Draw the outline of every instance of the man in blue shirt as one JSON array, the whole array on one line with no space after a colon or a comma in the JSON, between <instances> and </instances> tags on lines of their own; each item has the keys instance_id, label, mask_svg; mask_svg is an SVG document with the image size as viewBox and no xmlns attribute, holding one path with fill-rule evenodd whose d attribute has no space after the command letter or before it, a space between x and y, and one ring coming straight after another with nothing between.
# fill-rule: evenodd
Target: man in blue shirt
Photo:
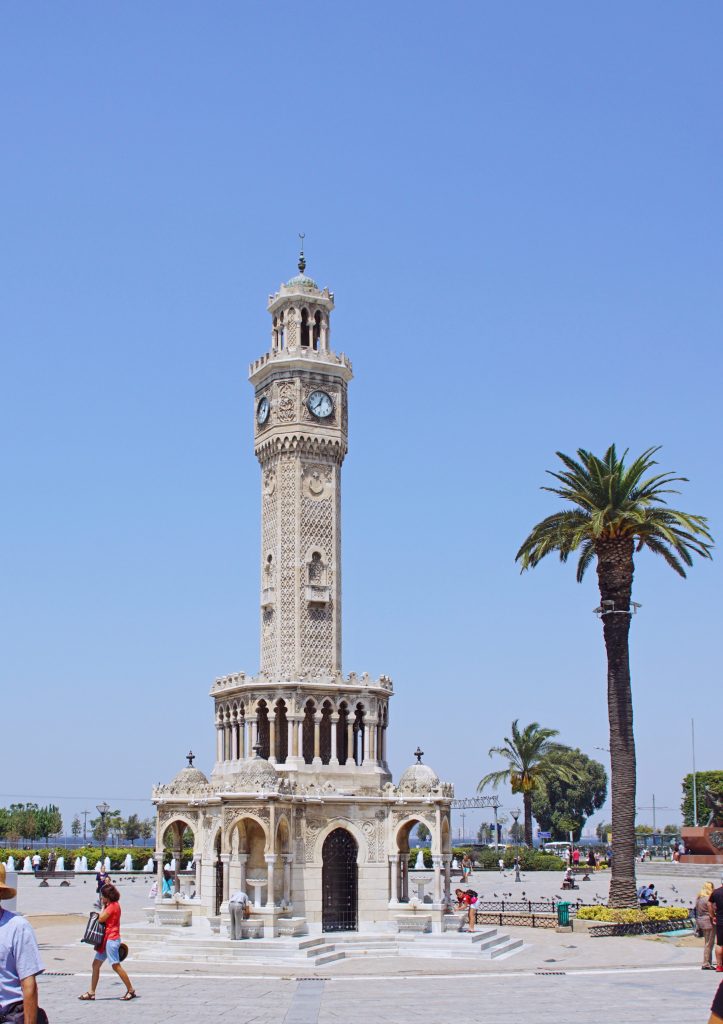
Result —
<instances>
[{"instance_id":1,"label":"man in blue shirt","mask_svg":"<svg viewBox=\"0 0 723 1024\"><path fill-rule=\"evenodd\" d=\"M0 1021L12 1024L47 1024L48 1018L44 1011L38 1007L38 992L36 978L44 969L39 953L37 942L31 926L22 916L0 907ZM0 901L14 898L17 890L6 885L6 866L0 863Z\"/></svg>"}]
</instances>

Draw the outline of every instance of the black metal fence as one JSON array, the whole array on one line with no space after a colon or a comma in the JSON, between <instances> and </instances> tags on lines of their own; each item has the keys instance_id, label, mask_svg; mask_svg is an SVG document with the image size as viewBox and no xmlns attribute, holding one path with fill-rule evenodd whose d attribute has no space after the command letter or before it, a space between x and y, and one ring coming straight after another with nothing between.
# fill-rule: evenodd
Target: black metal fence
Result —
<instances>
[{"instance_id":1,"label":"black metal fence","mask_svg":"<svg viewBox=\"0 0 723 1024\"><path fill-rule=\"evenodd\" d=\"M510 913L543 914L557 914L557 904L560 900L554 898L549 900L533 901L522 901L518 900L512 901L505 900L499 901L487 901L475 903L475 908L478 913ZM569 916L574 917L582 904L582 901L569 902Z\"/></svg>"}]
</instances>

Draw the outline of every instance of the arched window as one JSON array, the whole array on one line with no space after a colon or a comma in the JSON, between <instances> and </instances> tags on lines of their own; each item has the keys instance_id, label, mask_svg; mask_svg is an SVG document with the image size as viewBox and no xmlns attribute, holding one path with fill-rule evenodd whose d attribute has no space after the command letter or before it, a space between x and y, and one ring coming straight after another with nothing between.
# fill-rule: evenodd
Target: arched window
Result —
<instances>
[{"instance_id":1,"label":"arched window","mask_svg":"<svg viewBox=\"0 0 723 1024\"><path fill-rule=\"evenodd\" d=\"M302 754L305 763L310 764L313 762L314 754L314 729L315 705L312 700L308 700L305 706L304 717L302 725Z\"/></svg>"},{"instance_id":2,"label":"arched window","mask_svg":"<svg viewBox=\"0 0 723 1024\"><path fill-rule=\"evenodd\" d=\"M348 709L346 703L342 702L339 707L339 719L337 725L337 755L340 765L345 764L349 755L348 752L347 737Z\"/></svg>"},{"instance_id":3,"label":"arched window","mask_svg":"<svg viewBox=\"0 0 723 1024\"><path fill-rule=\"evenodd\" d=\"M363 763L365 752L365 735L364 712L363 704L359 703L356 708L354 725L353 729L354 743L354 761L359 766Z\"/></svg>"},{"instance_id":4,"label":"arched window","mask_svg":"<svg viewBox=\"0 0 723 1024\"><path fill-rule=\"evenodd\" d=\"M279 345L279 341L278 320L276 316L274 316L273 321L272 340L273 348L278 349Z\"/></svg>"},{"instance_id":5,"label":"arched window","mask_svg":"<svg viewBox=\"0 0 723 1024\"><path fill-rule=\"evenodd\" d=\"M257 712L258 726L258 742L261 748L260 754L263 758L268 759L270 755L269 734L269 711L265 701L261 700L259 704Z\"/></svg>"},{"instance_id":6,"label":"arched window","mask_svg":"<svg viewBox=\"0 0 723 1024\"><path fill-rule=\"evenodd\" d=\"M323 584L324 568L320 552L314 551L311 556L311 560L308 566L308 573L309 583L319 585Z\"/></svg>"},{"instance_id":7,"label":"arched window","mask_svg":"<svg viewBox=\"0 0 723 1024\"><path fill-rule=\"evenodd\" d=\"M279 325L278 335L279 343L279 348L282 349L285 347L286 334L285 336L284 314L282 310L279 315L278 319Z\"/></svg>"},{"instance_id":8,"label":"arched window","mask_svg":"<svg viewBox=\"0 0 723 1024\"><path fill-rule=\"evenodd\" d=\"M322 717L320 725L320 754L323 765L329 765L331 758L331 738L332 722L331 724L332 707L330 701L325 701L322 707Z\"/></svg>"},{"instance_id":9,"label":"arched window","mask_svg":"<svg viewBox=\"0 0 723 1024\"><path fill-rule=\"evenodd\" d=\"M276 759L279 764L285 764L288 753L288 742L287 709L284 700L277 700L275 707L275 755Z\"/></svg>"},{"instance_id":10,"label":"arched window","mask_svg":"<svg viewBox=\"0 0 723 1024\"><path fill-rule=\"evenodd\" d=\"M321 313L317 310L314 316L313 335L313 350L318 351L320 346L321 324Z\"/></svg>"},{"instance_id":11,"label":"arched window","mask_svg":"<svg viewBox=\"0 0 723 1024\"><path fill-rule=\"evenodd\" d=\"M310 336L308 312L307 308L303 308L301 312L301 328L300 335L302 347L309 347L310 343Z\"/></svg>"}]
</instances>

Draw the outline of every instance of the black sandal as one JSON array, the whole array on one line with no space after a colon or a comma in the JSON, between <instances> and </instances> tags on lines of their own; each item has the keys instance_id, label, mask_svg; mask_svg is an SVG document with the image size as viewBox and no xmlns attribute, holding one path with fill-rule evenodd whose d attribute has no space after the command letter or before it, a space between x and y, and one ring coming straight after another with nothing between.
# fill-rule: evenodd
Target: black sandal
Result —
<instances>
[{"instance_id":1,"label":"black sandal","mask_svg":"<svg viewBox=\"0 0 723 1024\"><path fill-rule=\"evenodd\" d=\"M121 999L121 1001L129 1001L138 997L134 989L133 990L127 991Z\"/></svg>"}]
</instances>

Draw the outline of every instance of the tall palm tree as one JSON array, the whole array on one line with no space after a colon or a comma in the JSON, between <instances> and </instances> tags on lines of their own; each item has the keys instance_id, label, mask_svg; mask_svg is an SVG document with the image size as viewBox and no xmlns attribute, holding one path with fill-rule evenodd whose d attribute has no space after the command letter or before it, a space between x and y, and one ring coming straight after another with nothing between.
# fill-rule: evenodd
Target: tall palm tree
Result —
<instances>
[{"instance_id":1,"label":"tall palm tree","mask_svg":"<svg viewBox=\"0 0 723 1024\"><path fill-rule=\"evenodd\" d=\"M513 793L519 793L523 796L525 844L532 847L532 812L531 807L532 795L535 790L544 790L548 780L558 778L568 782L572 782L572 774L569 769L556 763L554 756L555 752L568 751L567 747L551 742L558 734L557 730L540 727L538 723L533 722L520 731L517 718L511 725L512 738L505 737L503 745L489 749L489 757L499 755L507 761L507 768L489 773L480 780L477 787L478 793L489 786L495 788L504 783L510 783Z\"/></svg>"},{"instance_id":2,"label":"tall palm tree","mask_svg":"<svg viewBox=\"0 0 723 1024\"><path fill-rule=\"evenodd\" d=\"M619 459L613 444L602 459L580 448L576 460L558 451L564 470L549 473L559 485L545 488L572 505L536 524L515 555L523 570L535 567L547 555L556 551L564 563L572 552L579 552L577 579L579 583L595 558L601 602L598 612L602 621L608 665L607 676L611 763L613 857L609 904L614 907L636 906L636 891L634 866L636 769L629 659L629 631L632 612L631 595L635 554L645 547L663 558L672 569L685 578L685 566L691 566L693 554L710 559L713 542L705 517L688 514L668 507L664 495L680 493L669 485L687 480L671 473L651 473L659 446L648 449L626 466L627 449Z\"/></svg>"}]
</instances>

